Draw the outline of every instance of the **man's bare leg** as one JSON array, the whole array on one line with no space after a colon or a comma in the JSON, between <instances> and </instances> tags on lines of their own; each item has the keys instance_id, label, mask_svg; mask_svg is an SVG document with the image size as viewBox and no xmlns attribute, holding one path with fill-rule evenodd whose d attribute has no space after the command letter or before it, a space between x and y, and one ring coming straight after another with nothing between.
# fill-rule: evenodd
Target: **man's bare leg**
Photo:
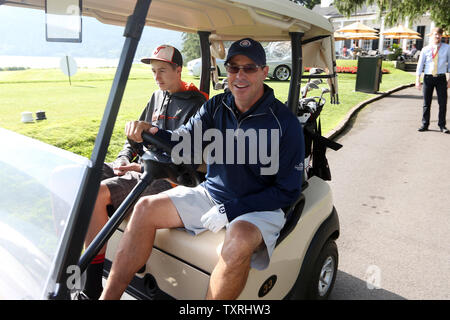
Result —
<instances>
[{"instance_id":1,"label":"man's bare leg","mask_svg":"<svg viewBox=\"0 0 450 320\"><path fill-rule=\"evenodd\" d=\"M100 231L108 221L107 205L111 203L111 195L108 187L103 182L100 186L93 211L91 216L87 233L84 241L85 249L89 246ZM86 282L83 291L83 295L77 296L78 299L82 299L85 295L90 299L97 299L100 297L102 290L102 280L106 248L105 244L88 265L85 273L86 277Z\"/></svg>"},{"instance_id":2,"label":"man's bare leg","mask_svg":"<svg viewBox=\"0 0 450 320\"><path fill-rule=\"evenodd\" d=\"M116 253L107 282L100 299L120 299L120 298L136 272L146 263L151 253L155 237L156 230L162 228L172 228L183 227L182 221L178 214L176 208L168 196L164 194L159 194L141 198L136 204L126 229L120 242L118 250Z\"/></svg>"},{"instance_id":3,"label":"man's bare leg","mask_svg":"<svg viewBox=\"0 0 450 320\"><path fill-rule=\"evenodd\" d=\"M262 243L262 236L258 228L249 222L243 221L239 221L231 225L232 226L227 230L220 258L211 275L209 286L206 299L212 299L229 300L236 299L240 294L245 286L250 268L251 258L253 253Z\"/></svg>"},{"instance_id":4,"label":"man's bare leg","mask_svg":"<svg viewBox=\"0 0 450 320\"><path fill-rule=\"evenodd\" d=\"M111 195L109 189L105 184L101 184L96 201L89 225L85 240L85 248L87 248L107 222L109 218L108 219L107 205L111 204ZM99 251L98 255L104 254L106 250L106 245Z\"/></svg>"}]
</instances>

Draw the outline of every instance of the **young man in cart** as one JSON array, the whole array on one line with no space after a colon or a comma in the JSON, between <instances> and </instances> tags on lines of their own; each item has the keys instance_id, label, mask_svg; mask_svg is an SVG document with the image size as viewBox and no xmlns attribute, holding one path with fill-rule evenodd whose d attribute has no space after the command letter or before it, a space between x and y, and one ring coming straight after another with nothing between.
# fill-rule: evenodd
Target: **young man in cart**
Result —
<instances>
[{"instance_id":1,"label":"young man in cart","mask_svg":"<svg viewBox=\"0 0 450 320\"><path fill-rule=\"evenodd\" d=\"M158 194L143 197L136 203L118 249L101 299L119 299L136 273L147 261L152 251L156 230L162 228L184 228L191 233L196 234L209 230L216 233L226 226L225 237L218 261L212 273L206 295L207 299L237 299L244 288L251 267L261 270L267 268L279 234L286 220L282 209L293 203L300 196L304 156L304 139L300 122L285 105L275 98L273 89L263 83L268 74L265 52L260 43L247 37L233 43L227 54L226 65L229 91L215 96L204 104L194 117L185 125L173 132L156 128L146 121L135 121L127 123L125 130L128 138L137 142L142 142L142 132L149 132L169 141L175 136L188 133L191 140L195 138L194 131L201 127L202 136L211 129L221 133L225 143L222 149L216 151L215 157L222 155L225 162L205 160L207 167L206 180L195 188L180 186ZM244 150L240 149L236 137L242 133L253 132L258 140L258 144L245 143ZM260 155L270 150L270 164ZM260 156L256 162L248 160L255 154ZM230 129L237 133L229 138ZM203 138L202 144L204 149L207 144Z\"/></svg>"},{"instance_id":2,"label":"young man in cart","mask_svg":"<svg viewBox=\"0 0 450 320\"><path fill-rule=\"evenodd\" d=\"M175 47L168 45L161 45L154 50L151 56L140 60L144 63L150 64L155 81L159 88L152 96L139 119L161 129L174 130L187 122L198 110L208 97L205 93L199 91L194 84L188 84L181 79L181 75L183 62L181 54ZM128 140L113 163L105 163L103 169L102 180L85 241L86 247L91 243L98 233L108 221L111 212L117 209L141 178L143 167L141 156L143 152L143 146ZM103 270L105 258L106 246L104 246L86 269L86 284L84 290L76 297L80 299L98 299L103 289L102 284ZM155 181L143 191L143 196L157 193L172 188L168 181L161 179Z\"/></svg>"}]
</instances>

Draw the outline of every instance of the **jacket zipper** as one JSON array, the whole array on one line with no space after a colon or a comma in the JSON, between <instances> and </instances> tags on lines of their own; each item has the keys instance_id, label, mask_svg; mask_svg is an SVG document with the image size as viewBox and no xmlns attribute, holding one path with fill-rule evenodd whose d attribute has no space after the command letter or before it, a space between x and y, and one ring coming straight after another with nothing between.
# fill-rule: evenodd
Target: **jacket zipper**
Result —
<instances>
[{"instance_id":1,"label":"jacket zipper","mask_svg":"<svg viewBox=\"0 0 450 320\"><path fill-rule=\"evenodd\" d=\"M244 120L249 119L247 118L253 117L265 115L268 113L252 114L248 115L239 121L236 116L232 109L222 100L222 102L233 115L235 118L238 124L236 130L240 128L240 126Z\"/></svg>"}]
</instances>

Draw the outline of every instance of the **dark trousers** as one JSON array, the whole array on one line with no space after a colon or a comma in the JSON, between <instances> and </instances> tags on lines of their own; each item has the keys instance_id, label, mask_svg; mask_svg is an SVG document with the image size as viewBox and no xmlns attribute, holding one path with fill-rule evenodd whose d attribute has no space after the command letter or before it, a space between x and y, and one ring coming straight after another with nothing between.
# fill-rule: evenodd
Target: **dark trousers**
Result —
<instances>
[{"instance_id":1,"label":"dark trousers","mask_svg":"<svg viewBox=\"0 0 450 320\"><path fill-rule=\"evenodd\" d=\"M442 74L435 77L431 75L425 75L423 83L423 97L424 101L423 110L422 125L428 128L430 121L430 115L431 105L434 87L436 89L439 107L438 126L441 127L445 127L446 125L447 94L447 82L445 74Z\"/></svg>"}]
</instances>

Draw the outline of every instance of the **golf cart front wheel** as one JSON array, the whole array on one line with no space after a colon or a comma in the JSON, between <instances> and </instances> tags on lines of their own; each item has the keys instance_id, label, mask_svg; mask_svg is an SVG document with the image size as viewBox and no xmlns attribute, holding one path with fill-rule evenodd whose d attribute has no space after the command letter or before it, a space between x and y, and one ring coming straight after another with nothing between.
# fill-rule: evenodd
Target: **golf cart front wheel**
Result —
<instances>
[{"instance_id":1,"label":"golf cart front wheel","mask_svg":"<svg viewBox=\"0 0 450 320\"><path fill-rule=\"evenodd\" d=\"M323 247L315 264L308 292L308 299L319 300L323 300L327 299L332 290L336 278L338 262L338 253L337 246L334 240L328 240Z\"/></svg>"}]
</instances>

